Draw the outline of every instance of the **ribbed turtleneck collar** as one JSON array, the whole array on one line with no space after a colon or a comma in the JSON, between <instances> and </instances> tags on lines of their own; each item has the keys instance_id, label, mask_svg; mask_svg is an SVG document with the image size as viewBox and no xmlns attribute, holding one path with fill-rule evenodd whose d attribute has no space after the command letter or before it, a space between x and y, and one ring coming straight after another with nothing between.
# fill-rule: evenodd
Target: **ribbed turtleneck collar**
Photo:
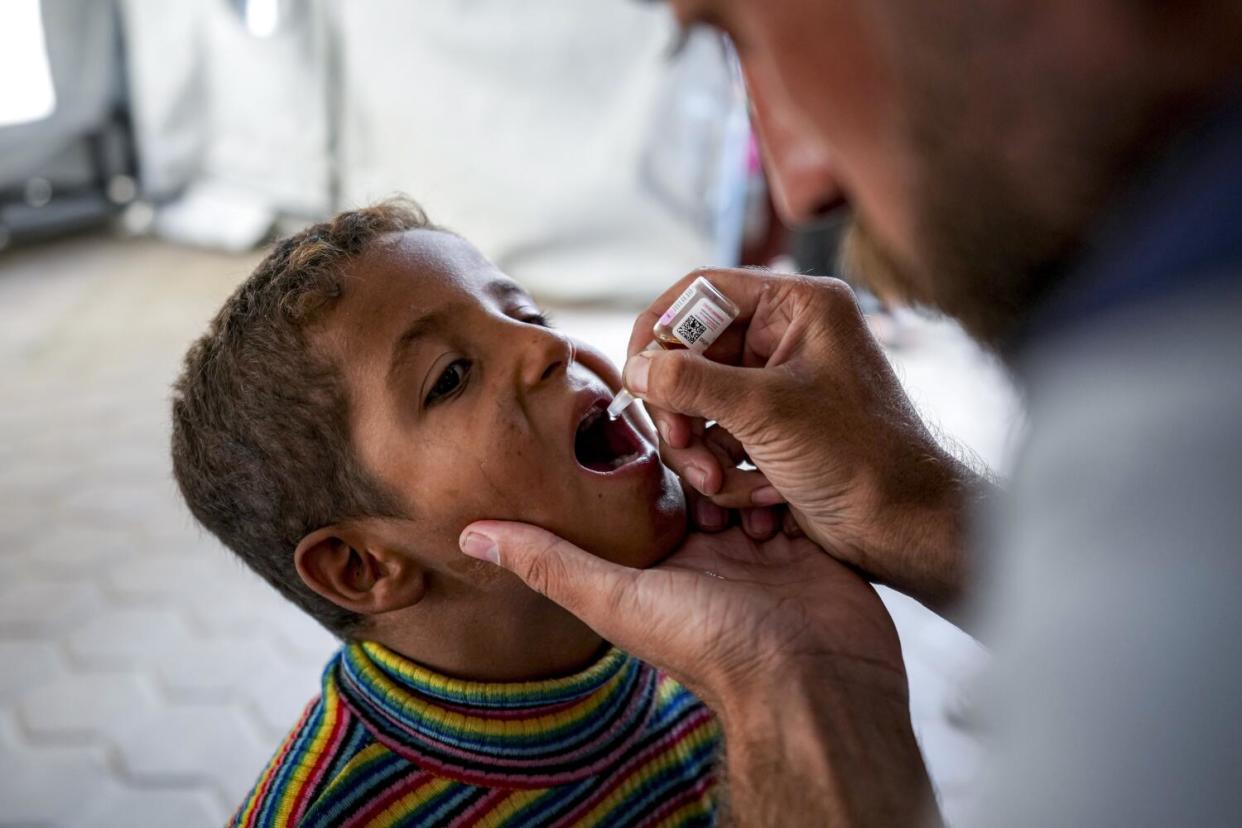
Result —
<instances>
[{"instance_id":1,"label":"ribbed turtleneck collar","mask_svg":"<svg viewBox=\"0 0 1242 828\"><path fill-rule=\"evenodd\" d=\"M566 783L598 773L640 736L653 706L658 674L653 669L614 647L583 671L560 679L505 683L464 681L447 677L420 666L378 644L363 642L347 645L329 665L329 679L338 683L343 701L385 746L425 767L473 784L536 787Z\"/></svg>"}]
</instances>

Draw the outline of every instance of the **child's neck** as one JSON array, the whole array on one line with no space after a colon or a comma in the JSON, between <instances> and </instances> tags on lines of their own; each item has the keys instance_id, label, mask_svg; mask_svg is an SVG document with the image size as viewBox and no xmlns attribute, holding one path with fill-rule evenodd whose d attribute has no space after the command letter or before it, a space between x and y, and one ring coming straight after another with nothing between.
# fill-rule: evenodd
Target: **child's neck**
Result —
<instances>
[{"instance_id":1,"label":"child's neck","mask_svg":"<svg viewBox=\"0 0 1242 828\"><path fill-rule=\"evenodd\" d=\"M533 596L533 600L458 603L454 606L428 600L378 619L368 638L425 667L451 677L477 681L512 682L567 676L586 668L601 655L605 643L600 636L568 612L541 596Z\"/></svg>"}]
</instances>

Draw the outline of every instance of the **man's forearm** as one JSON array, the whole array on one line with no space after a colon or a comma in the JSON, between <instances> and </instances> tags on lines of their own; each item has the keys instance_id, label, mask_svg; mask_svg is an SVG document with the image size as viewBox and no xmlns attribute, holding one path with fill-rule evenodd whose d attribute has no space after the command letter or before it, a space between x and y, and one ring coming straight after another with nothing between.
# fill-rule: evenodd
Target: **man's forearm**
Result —
<instances>
[{"instance_id":1,"label":"man's forearm","mask_svg":"<svg viewBox=\"0 0 1242 828\"><path fill-rule=\"evenodd\" d=\"M895 826L918 826L939 824L932 788L911 727L907 701L834 677L774 677L772 689L761 696L727 701L722 717L725 730L729 809L736 826Z\"/></svg>"},{"instance_id":2,"label":"man's forearm","mask_svg":"<svg viewBox=\"0 0 1242 828\"><path fill-rule=\"evenodd\" d=\"M955 625L963 626L963 608L970 603L970 590L975 577L971 532L981 502L995 495L997 489L991 481L953 459L934 470L927 470L924 484L913 491L904 492L905 497L890 506L886 520L876 520L885 528L877 544L881 548L863 556L872 566L863 565L877 581L910 596Z\"/></svg>"}]
</instances>

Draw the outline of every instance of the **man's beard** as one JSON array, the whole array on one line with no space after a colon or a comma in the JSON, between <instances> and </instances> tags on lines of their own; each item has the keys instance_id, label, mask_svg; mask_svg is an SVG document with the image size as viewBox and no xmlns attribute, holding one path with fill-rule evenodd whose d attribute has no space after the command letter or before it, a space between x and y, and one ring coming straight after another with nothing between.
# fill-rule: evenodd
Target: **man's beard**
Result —
<instances>
[{"instance_id":1,"label":"man's beard","mask_svg":"<svg viewBox=\"0 0 1242 828\"><path fill-rule=\"evenodd\" d=\"M1002 354L1042 300L1062 281L1078 245L1054 233L1028 229L1021 238L1007 240L999 228L981 235L972 234L962 211L931 211L927 241L921 248L923 259L917 264L901 262L868 228L864 220L856 214L847 222L839 249L839 269L851 282L869 287L885 304L909 304L937 310L957 320L966 332L986 348Z\"/></svg>"},{"instance_id":2,"label":"man's beard","mask_svg":"<svg viewBox=\"0 0 1242 828\"><path fill-rule=\"evenodd\" d=\"M1020 83L1021 73L1006 75L1005 43L973 42L980 33L963 21L957 40L933 40L928 33L945 32L933 25L908 29L921 19L914 13L902 19L903 61L899 68L902 92L901 139L915 171L908 192L913 235L900 247L879 236L857 212L840 247L844 274L872 287L883 298L933 307L958 320L966 331L986 347L1004 355L1047 299L1075 276L1080 257L1111 213L1123 203L1140 174L1169 149L1180 125L1186 123L1203 101L1174 93L1162 78L1137 78L1123 72L1092 79L1050 63L1026 74L1042 79L1037 87ZM954 50L972 53L976 64L997 67L997 73L963 72Z\"/></svg>"},{"instance_id":3,"label":"man's beard","mask_svg":"<svg viewBox=\"0 0 1242 828\"><path fill-rule=\"evenodd\" d=\"M918 147L920 175L912 187L915 261L906 261L872 231L863 216L855 213L848 223L841 246L841 268L848 277L871 287L882 299L934 308L957 320L968 334L994 352L1003 353L1040 305L1065 279L1078 255L1102 196L1086 199L1082 192L1066 193L1063 209L1042 216L1033 207L1033 195L1007 183L1011 173L998 161L951 141L922 141ZM1066 190L1079 190L1084 178L1080 174ZM1046 175L1057 176L1058 170L1048 169Z\"/></svg>"}]
</instances>

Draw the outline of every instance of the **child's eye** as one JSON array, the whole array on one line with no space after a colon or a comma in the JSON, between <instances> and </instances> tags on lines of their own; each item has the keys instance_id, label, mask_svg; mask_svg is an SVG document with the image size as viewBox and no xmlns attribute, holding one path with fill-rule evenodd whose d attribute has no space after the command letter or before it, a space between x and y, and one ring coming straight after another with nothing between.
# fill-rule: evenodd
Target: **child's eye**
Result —
<instances>
[{"instance_id":1,"label":"child's eye","mask_svg":"<svg viewBox=\"0 0 1242 828\"><path fill-rule=\"evenodd\" d=\"M470 361L463 358L454 361L443 371L428 394L424 404L429 406L451 395L461 387L469 373L471 365Z\"/></svg>"},{"instance_id":2,"label":"child's eye","mask_svg":"<svg viewBox=\"0 0 1242 828\"><path fill-rule=\"evenodd\" d=\"M522 322L543 327L552 327L550 316L545 312L539 311L529 313L519 318Z\"/></svg>"}]
</instances>

